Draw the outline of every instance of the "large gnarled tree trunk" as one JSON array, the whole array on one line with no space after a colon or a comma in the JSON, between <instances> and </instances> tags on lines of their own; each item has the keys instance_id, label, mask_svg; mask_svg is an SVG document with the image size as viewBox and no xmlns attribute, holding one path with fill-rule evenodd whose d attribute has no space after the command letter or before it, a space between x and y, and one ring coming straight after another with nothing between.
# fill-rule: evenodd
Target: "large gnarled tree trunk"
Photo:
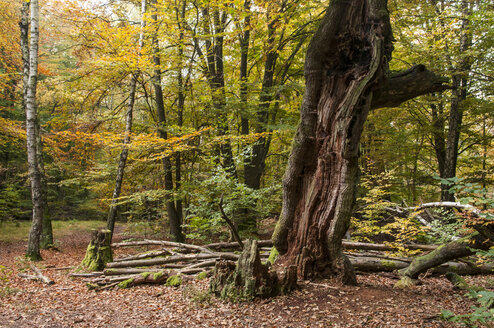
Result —
<instances>
[{"instance_id":1,"label":"large gnarled tree trunk","mask_svg":"<svg viewBox=\"0 0 494 328\"><path fill-rule=\"evenodd\" d=\"M297 265L299 278L310 279L322 277L334 277L343 283L351 284L357 282L351 263L342 251L341 241L348 227L355 196L358 172L359 141L369 109L397 105L404 101L425 93L443 89L440 79L420 65L396 74L388 73L388 65L392 50L392 36L386 0L357 0L353 1L333 0L309 46L305 64L306 89L301 110L301 122L298 128L283 183L284 190L282 214L272 238L285 263Z\"/></svg>"}]
</instances>

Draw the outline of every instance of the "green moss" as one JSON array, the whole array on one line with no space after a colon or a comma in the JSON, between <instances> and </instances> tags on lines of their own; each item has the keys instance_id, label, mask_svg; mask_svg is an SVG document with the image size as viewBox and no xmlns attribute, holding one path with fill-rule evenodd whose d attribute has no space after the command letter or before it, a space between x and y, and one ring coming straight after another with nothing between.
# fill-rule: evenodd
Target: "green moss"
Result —
<instances>
[{"instance_id":1,"label":"green moss","mask_svg":"<svg viewBox=\"0 0 494 328\"><path fill-rule=\"evenodd\" d=\"M173 275L169 277L168 277L166 281L166 285L169 286L177 287L181 285L182 281L182 279L180 275Z\"/></svg>"},{"instance_id":2,"label":"green moss","mask_svg":"<svg viewBox=\"0 0 494 328\"><path fill-rule=\"evenodd\" d=\"M381 260L381 263L383 266L392 268L396 267L396 263L392 261L385 260Z\"/></svg>"},{"instance_id":3,"label":"green moss","mask_svg":"<svg viewBox=\"0 0 494 328\"><path fill-rule=\"evenodd\" d=\"M153 273L149 272L144 272L140 274L144 279L146 279Z\"/></svg>"},{"instance_id":4,"label":"green moss","mask_svg":"<svg viewBox=\"0 0 494 328\"><path fill-rule=\"evenodd\" d=\"M123 281L118 284L118 287L123 289L132 286L132 285L134 281L133 277Z\"/></svg>"},{"instance_id":5,"label":"green moss","mask_svg":"<svg viewBox=\"0 0 494 328\"><path fill-rule=\"evenodd\" d=\"M204 272L200 272L197 276L198 281L199 280L203 280L203 279L207 278L208 274L206 271L202 271Z\"/></svg>"},{"instance_id":6,"label":"green moss","mask_svg":"<svg viewBox=\"0 0 494 328\"><path fill-rule=\"evenodd\" d=\"M404 276L393 286L396 288L406 289L414 286L415 285L415 281L411 278L406 276Z\"/></svg>"},{"instance_id":7,"label":"green moss","mask_svg":"<svg viewBox=\"0 0 494 328\"><path fill-rule=\"evenodd\" d=\"M273 246L271 249L270 254L267 260L267 262L271 263L272 266L275 262L279 254L279 253L275 247Z\"/></svg>"},{"instance_id":8,"label":"green moss","mask_svg":"<svg viewBox=\"0 0 494 328\"><path fill-rule=\"evenodd\" d=\"M100 287L96 284L91 283L87 283L86 285L89 291L90 290L95 290L99 288Z\"/></svg>"},{"instance_id":9,"label":"green moss","mask_svg":"<svg viewBox=\"0 0 494 328\"><path fill-rule=\"evenodd\" d=\"M162 271L160 271L153 274L153 279L155 280L159 280L164 274L164 272Z\"/></svg>"}]
</instances>

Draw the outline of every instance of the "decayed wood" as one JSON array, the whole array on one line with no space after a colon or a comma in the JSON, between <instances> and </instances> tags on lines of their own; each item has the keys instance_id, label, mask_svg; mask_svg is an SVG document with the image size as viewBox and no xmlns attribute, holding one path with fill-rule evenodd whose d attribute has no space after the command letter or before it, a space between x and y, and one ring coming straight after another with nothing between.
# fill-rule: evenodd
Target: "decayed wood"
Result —
<instances>
[{"instance_id":1,"label":"decayed wood","mask_svg":"<svg viewBox=\"0 0 494 328\"><path fill-rule=\"evenodd\" d=\"M355 200L358 171L359 141L368 112L373 107L374 95L380 100L385 92L396 101L401 102L400 93L412 97L435 90L436 85L424 89L420 82L412 82L407 79L425 72L422 66L406 73L402 72L399 76L390 74L388 64L393 49L391 28L386 0L356 0L352 1L334 0L329 3L327 11L308 48L304 68L306 87L301 110L301 120L295 136L292 149L283 181L283 203L281 215L273 236L274 243L284 262L297 265L300 278L334 277L344 283L351 284L356 282L352 267L342 251L342 239L347 229ZM386 92L390 83L394 88L402 77L405 81L399 91ZM409 90L408 86L415 86L416 90Z\"/></svg>"},{"instance_id":2,"label":"decayed wood","mask_svg":"<svg viewBox=\"0 0 494 328\"><path fill-rule=\"evenodd\" d=\"M290 292L296 285L297 276L295 267L290 267L285 273L284 277L280 280L276 272L270 269L269 264L262 264L258 249L257 241L253 240L247 240L244 248L237 262L227 261L218 261L213 271L213 276L210 282L210 291L221 297L236 300L242 299L265 298L271 297Z\"/></svg>"}]
</instances>

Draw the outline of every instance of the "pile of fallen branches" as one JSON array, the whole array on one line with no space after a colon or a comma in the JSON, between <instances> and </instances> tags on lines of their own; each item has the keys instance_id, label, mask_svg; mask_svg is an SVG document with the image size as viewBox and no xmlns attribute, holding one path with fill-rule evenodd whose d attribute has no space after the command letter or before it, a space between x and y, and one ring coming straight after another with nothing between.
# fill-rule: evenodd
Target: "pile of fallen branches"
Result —
<instances>
[{"instance_id":1,"label":"pile of fallen branches","mask_svg":"<svg viewBox=\"0 0 494 328\"><path fill-rule=\"evenodd\" d=\"M111 244L112 248L127 247L158 246L158 248L147 252L115 259L111 262L106 264L104 270L100 272L84 273L75 273L71 276L89 278L88 286L95 289L104 289L116 286L123 288L133 286L140 284L153 284L163 283L173 276L180 276L180 280L186 279L191 276L202 272L209 273L215 265L217 260L226 260L237 261L240 255L230 251L220 251L214 248L189 244L160 240L143 240L141 241L133 241ZM261 248L261 257L266 259L269 254L269 248Z\"/></svg>"},{"instance_id":2,"label":"pile of fallen branches","mask_svg":"<svg viewBox=\"0 0 494 328\"><path fill-rule=\"evenodd\" d=\"M189 279L203 271L205 276L211 272L218 260L226 260L237 261L243 244L236 242L215 243L203 246L160 240L142 240L140 241L131 241L111 244L112 248L153 246L155 249L139 254L118 258L107 264L102 272L72 274L72 276L87 278L88 286L95 289L105 289L115 287L125 288L141 284L161 284L175 276L181 281ZM395 251L393 247L388 245L356 242L344 240L343 246L347 255L357 271L368 272L391 272L408 267L413 259L405 257L396 257L388 255L384 252ZM452 271L462 274L476 274L481 273L482 269L468 262L447 262L435 268L433 272L442 273ZM270 253L272 245L272 240L263 240L258 242L260 248L261 260L266 261ZM438 246L430 245L409 244L403 246L412 250L419 250L423 253L435 250Z\"/></svg>"}]
</instances>

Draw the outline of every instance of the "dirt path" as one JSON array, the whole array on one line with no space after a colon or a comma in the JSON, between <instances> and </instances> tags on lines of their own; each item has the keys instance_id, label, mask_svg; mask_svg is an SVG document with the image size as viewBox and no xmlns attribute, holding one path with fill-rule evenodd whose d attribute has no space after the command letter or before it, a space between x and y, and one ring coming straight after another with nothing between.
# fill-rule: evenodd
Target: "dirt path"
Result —
<instances>
[{"instance_id":1,"label":"dirt path","mask_svg":"<svg viewBox=\"0 0 494 328\"><path fill-rule=\"evenodd\" d=\"M70 270L57 270L53 269L78 265L83 258L89 235L78 233L61 239L61 251L43 251L45 274L57 282L54 286L49 286L19 278L16 274L27 265L21 258L25 247L22 243L0 244L0 264L7 267L0 276L8 277L9 281L0 281L0 327L456 327L437 319L437 315L443 308L463 313L467 312L472 304L463 297L463 292L453 290L448 282L441 278L427 278L422 285L406 291L391 288L396 280L376 275L358 275L358 287L337 286L328 281L322 281L315 283L303 282L300 289L291 295L270 300L236 304L227 303L214 298L206 299L207 280L192 282L178 288L159 286L141 286L125 290L118 289L98 292L88 291L82 280L67 277Z\"/></svg>"}]
</instances>

